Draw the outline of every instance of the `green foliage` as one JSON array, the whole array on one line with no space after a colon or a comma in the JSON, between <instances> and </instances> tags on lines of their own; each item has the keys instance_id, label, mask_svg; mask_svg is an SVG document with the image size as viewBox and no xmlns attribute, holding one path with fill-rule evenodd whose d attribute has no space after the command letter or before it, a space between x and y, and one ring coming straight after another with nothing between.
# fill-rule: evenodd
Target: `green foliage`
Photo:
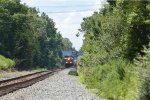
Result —
<instances>
[{"instance_id":1,"label":"green foliage","mask_svg":"<svg viewBox=\"0 0 150 100\"><path fill-rule=\"evenodd\" d=\"M85 38L81 49L85 54L81 57L80 57L78 61L79 69L78 69L80 80L82 83L86 84L88 88L96 89L98 95L111 99L118 100L148 100L149 96L149 87L150 89L149 81L150 77L149 76L149 67L142 67L145 66L149 66L148 59L149 52L142 51L144 46L148 48L150 31L149 21L150 19L150 2L147 0L142 1L142 0L137 1L135 0L106 0L109 2L98 12L96 12L91 16L83 19L83 23L81 25L81 32L83 32ZM137 65L134 64L134 59L136 58L140 59ZM146 61L141 60L146 58ZM142 56L138 58L138 55Z\"/></svg>"},{"instance_id":2,"label":"green foliage","mask_svg":"<svg viewBox=\"0 0 150 100\"><path fill-rule=\"evenodd\" d=\"M139 90L140 92L139 98L145 100L149 100L150 96L150 65L149 67L150 61L150 48L146 48L146 46L143 51L145 54L144 56L140 56L140 55L135 59L134 63L139 67L140 67L140 71L139 71L140 73L139 78L140 76L140 81L141 85Z\"/></svg>"},{"instance_id":3,"label":"green foliage","mask_svg":"<svg viewBox=\"0 0 150 100\"><path fill-rule=\"evenodd\" d=\"M0 55L0 70L5 70L3 69L7 70L5 69L10 69L14 67L15 66L15 62L13 60L3 57L5 56Z\"/></svg>"},{"instance_id":4,"label":"green foliage","mask_svg":"<svg viewBox=\"0 0 150 100\"><path fill-rule=\"evenodd\" d=\"M135 72L138 70L134 65L133 65L129 62L125 60L117 59L116 60L112 60L107 63L103 65L96 66L90 67L80 67L78 68L79 76L81 82L86 84L87 87L92 89L96 89L96 94L100 95L102 97L111 99L116 100L136 100L136 96L135 98L136 93L138 93L138 88L137 90L139 80L138 75L140 74Z\"/></svg>"},{"instance_id":5,"label":"green foliage","mask_svg":"<svg viewBox=\"0 0 150 100\"><path fill-rule=\"evenodd\" d=\"M43 68L37 67L36 68L32 68L31 70L36 71L47 71L47 68Z\"/></svg>"},{"instance_id":6,"label":"green foliage","mask_svg":"<svg viewBox=\"0 0 150 100\"><path fill-rule=\"evenodd\" d=\"M12 59L15 59L16 63L16 68L21 69L31 69L35 67L39 66L43 68L47 67L48 68L57 67L61 66L62 58L61 53L62 49L66 47L62 37L55 27L55 24L52 19L48 17L49 16L44 13L41 14L43 15L39 15L37 10L35 9L37 8L32 8L20 3L20 0L0 0L0 53L3 55Z\"/></svg>"},{"instance_id":7,"label":"green foliage","mask_svg":"<svg viewBox=\"0 0 150 100\"><path fill-rule=\"evenodd\" d=\"M63 40L62 41L64 46L62 47L64 47L63 50L71 50L72 48L72 44L68 38L63 38Z\"/></svg>"},{"instance_id":8,"label":"green foliage","mask_svg":"<svg viewBox=\"0 0 150 100\"><path fill-rule=\"evenodd\" d=\"M68 75L69 73L69 75L78 76L78 75L77 71L69 71Z\"/></svg>"}]
</instances>

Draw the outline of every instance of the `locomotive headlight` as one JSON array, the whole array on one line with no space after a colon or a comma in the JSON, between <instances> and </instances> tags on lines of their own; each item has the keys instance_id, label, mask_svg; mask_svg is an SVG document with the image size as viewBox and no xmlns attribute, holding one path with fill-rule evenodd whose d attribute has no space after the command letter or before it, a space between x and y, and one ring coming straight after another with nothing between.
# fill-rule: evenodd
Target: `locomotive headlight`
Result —
<instances>
[{"instance_id":1,"label":"locomotive headlight","mask_svg":"<svg viewBox=\"0 0 150 100\"><path fill-rule=\"evenodd\" d=\"M72 63L71 61L70 63Z\"/></svg>"},{"instance_id":2,"label":"locomotive headlight","mask_svg":"<svg viewBox=\"0 0 150 100\"><path fill-rule=\"evenodd\" d=\"M68 63L67 61L66 63Z\"/></svg>"}]
</instances>

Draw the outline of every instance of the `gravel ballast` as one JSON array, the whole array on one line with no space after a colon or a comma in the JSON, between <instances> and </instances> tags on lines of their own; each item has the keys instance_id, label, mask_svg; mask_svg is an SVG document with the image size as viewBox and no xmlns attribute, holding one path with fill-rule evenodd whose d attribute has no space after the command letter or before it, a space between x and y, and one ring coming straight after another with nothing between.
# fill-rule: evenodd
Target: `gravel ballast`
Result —
<instances>
[{"instance_id":1,"label":"gravel ballast","mask_svg":"<svg viewBox=\"0 0 150 100\"><path fill-rule=\"evenodd\" d=\"M70 69L66 69L64 70L59 72L54 74L54 75L29 87L21 89L12 93L10 93L4 96L0 97L0 100L103 100L99 98L96 95L91 93L90 90L86 89L85 86L80 83L77 76L72 76L68 75L68 73Z\"/></svg>"}]
</instances>

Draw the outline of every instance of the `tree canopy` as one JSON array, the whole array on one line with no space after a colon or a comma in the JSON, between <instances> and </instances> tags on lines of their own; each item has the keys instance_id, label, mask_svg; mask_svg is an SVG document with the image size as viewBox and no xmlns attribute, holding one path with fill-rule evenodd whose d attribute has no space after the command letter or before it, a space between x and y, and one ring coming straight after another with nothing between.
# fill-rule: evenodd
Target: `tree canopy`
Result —
<instances>
[{"instance_id":1,"label":"tree canopy","mask_svg":"<svg viewBox=\"0 0 150 100\"><path fill-rule=\"evenodd\" d=\"M28 69L39 66L49 68L61 66L62 57L61 53L62 49L66 48L70 48L71 44L69 40L67 40L68 45L67 46L65 41L64 43L65 37L64 39L58 31L57 33L57 28L55 28L55 24L53 20L50 18L44 13L40 14L39 16L39 11L35 8L30 7L24 4L20 4L20 0L0 0L0 54L15 60L16 62L16 68L23 69Z\"/></svg>"}]
</instances>

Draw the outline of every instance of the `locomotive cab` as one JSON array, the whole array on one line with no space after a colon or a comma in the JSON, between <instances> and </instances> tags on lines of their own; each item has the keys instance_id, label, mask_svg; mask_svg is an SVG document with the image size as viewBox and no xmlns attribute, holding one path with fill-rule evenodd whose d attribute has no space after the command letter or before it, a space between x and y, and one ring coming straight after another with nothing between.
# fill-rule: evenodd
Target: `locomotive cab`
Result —
<instances>
[{"instance_id":1,"label":"locomotive cab","mask_svg":"<svg viewBox=\"0 0 150 100\"><path fill-rule=\"evenodd\" d=\"M74 60L72 56L65 56L64 60L65 59L64 61L65 63L65 67L70 67L74 65Z\"/></svg>"}]
</instances>

